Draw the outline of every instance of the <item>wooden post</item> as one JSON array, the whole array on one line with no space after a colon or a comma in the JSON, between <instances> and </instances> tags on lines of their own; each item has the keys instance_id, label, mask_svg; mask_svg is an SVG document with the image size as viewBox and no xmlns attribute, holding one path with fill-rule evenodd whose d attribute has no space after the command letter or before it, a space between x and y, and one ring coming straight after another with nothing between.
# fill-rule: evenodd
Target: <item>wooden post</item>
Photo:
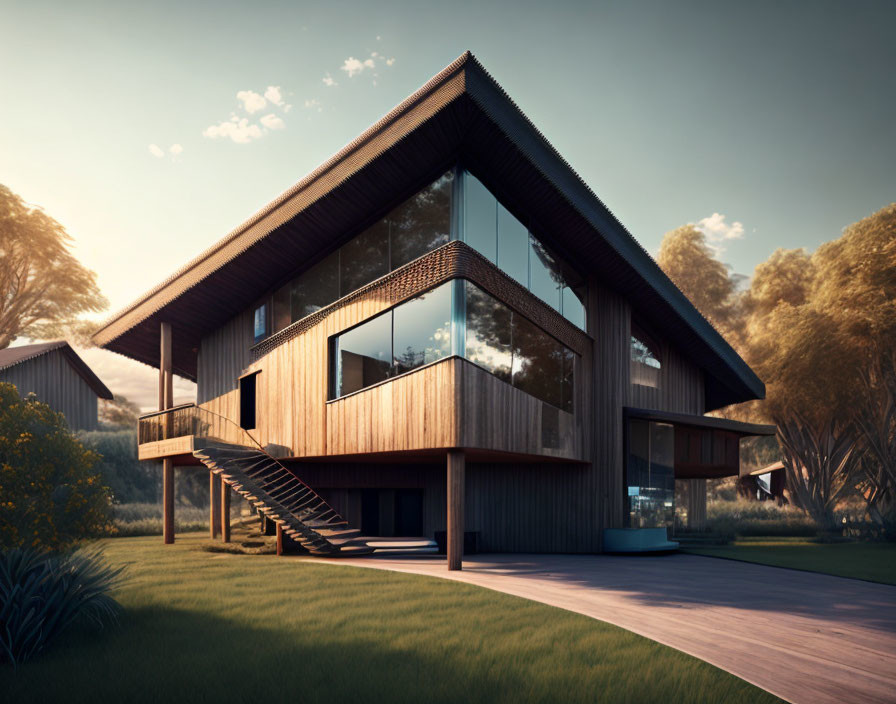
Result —
<instances>
[{"instance_id":1,"label":"wooden post","mask_svg":"<svg viewBox=\"0 0 896 704\"><path fill-rule=\"evenodd\" d=\"M221 495L221 529L222 541L226 543L230 543L230 502L231 498L229 485L221 479L220 487Z\"/></svg>"},{"instance_id":2,"label":"wooden post","mask_svg":"<svg viewBox=\"0 0 896 704\"><path fill-rule=\"evenodd\" d=\"M452 450L448 452L447 463L447 558L449 570L462 570L462 564L464 541L465 468L465 458L463 450Z\"/></svg>"},{"instance_id":3,"label":"wooden post","mask_svg":"<svg viewBox=\"0 0 896 704\"><path fill-rule=\"evenodd\" d=\"M699 530L705 527L706 523L707 505L707 490L706 479L689 479L688 484L687 521L687 528L691 530Z\"/></svg>"},{"instance_id":4,"label":"wooden post","mask_svg":"<svg viewBox=\"0 0 896 704\"><path fill-rule=\"evenodd\" d=\"M284 538L282 528L278 522L276 525L276 554L281 557L284 553Z\"/></svg>"},{"instance_id":5,"label":"wooden post","mask_svg":"<svg viewBox=\"0 0 896 704\"><path fill-rule=\"evenodd\" d=\"M167 458L163 460L163 538L164 544L174 544L174 469L173 460Z\"/></svg>"},{"instance_id":6,"label":"wooden post","mask_svg":"<svg viewBox=\"0 0 896 704\"><path fill-rule=\"evenodd\" d=\"M221 506L220 499L220 481L218 476L210 470L209 475L209 496L210 504L209 525L210 537L213 541L220 534L221 519L220 510Z\"/></svg>"},{"instance_id":7,"label":"wooden post","mask_svg":"<svg viewBox=\"0 0 896 704\"><path fill-rule=\"evenodd\" d=\"M172 337L170 324L162 323L160 327L159 401L159 410L165 410L172 407L173 403L172 350ZM163 540L165 544L174 544L174 468L172 459L163 459ZM168 438L168 420L166 417L163 427L163 437Z\"/></svg>"}]
</instances>

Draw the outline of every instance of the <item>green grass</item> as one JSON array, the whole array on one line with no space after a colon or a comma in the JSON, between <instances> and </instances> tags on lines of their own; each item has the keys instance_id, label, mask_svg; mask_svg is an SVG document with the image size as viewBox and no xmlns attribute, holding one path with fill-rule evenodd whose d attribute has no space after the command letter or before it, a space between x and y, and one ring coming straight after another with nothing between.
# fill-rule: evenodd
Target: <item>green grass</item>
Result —
<instances>
[{"instance_id":1,"label":"green grass","mask_svg":"<svg viewBox=\"0 0 896 704\"><path fill-rule=\"evenodd\" d=\"M16 671L0 665L0 691L8 702L215 702L464 702L775 702L771 695L704 662L611 625L551 607L469 585L433 578L263 555L214 554L199 549L205 538L186 534L173 546L163 546L159 537L106 539L107 558L114 564L128 563L128 581L118 595L125 610L120 626L98 633L88 630L69 632L53 649Z\"/></svg>"},{"instance_id":2,"label":"green grass","mask_svg":"<svg viewBox=\"0 0 896 704\"><path fill-rule=\"evenodd\" d=\"M691 553L803 570L888 584L896 585L896 543L872 543L850 542L821 543L802 538L742 538L729 545L685 549Z\"/></svg>"}]
</instances>

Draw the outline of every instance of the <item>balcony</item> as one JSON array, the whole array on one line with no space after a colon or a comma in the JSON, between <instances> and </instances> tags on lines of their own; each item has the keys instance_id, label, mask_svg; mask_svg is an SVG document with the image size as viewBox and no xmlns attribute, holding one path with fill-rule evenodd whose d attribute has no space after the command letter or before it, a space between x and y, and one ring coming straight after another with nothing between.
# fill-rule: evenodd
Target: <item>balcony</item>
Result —
<instances>
[{"instance_id":1,"label":"balcony","mask_svg":"<svg viewBox=\"0 0 896 704\"><path fill-rule=\"evenodd\" d=\"M153 460L185 455L191 456L194 448L194 437L198 434L198 417L195 404L191 403L177 406L172 408L143 415L138 418L138 460Z\"/></svg>"}]
</instances>

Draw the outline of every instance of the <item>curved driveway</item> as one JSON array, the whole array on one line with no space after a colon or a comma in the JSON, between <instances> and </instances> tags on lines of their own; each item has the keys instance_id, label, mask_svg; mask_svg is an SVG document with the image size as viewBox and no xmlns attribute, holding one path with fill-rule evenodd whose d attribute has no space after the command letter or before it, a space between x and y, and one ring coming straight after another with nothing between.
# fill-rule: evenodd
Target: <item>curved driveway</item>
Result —
<instances>
[{"instance_id":1,"label":"curved driveway","mask_svg":"<svg viewBox=\"0 0 896 704\"><path fill-rule=\"evenodd\" d=\"M794 703L896 702L896 587L830 576L694 555L679 554L666 556L484 555L465 559L463 572L447 572L444 558L359 558L328 560L328 564L343 564L400 571L457 580L538 601L606 621L698 657Z\"/></svg>"}]
</instances>

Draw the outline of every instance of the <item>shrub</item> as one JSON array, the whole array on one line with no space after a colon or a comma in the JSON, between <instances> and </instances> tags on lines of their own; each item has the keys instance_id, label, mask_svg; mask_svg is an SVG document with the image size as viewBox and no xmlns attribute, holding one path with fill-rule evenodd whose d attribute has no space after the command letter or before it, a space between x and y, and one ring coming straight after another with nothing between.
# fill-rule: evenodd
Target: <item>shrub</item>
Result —
<instances>
[{"instance_id":1,"label":"shrub","mask_svg":"<svg viewBox=\"0 0 896 704\"><path fill-rule=\"evenodd\" d=\"M117 620L119 605L108 593L119 584L123 567L114 569L105 564L99 551L81 551L65 554L50 554L30 548L23 549L16 548L0 552L0 657L16 666L33 657L44 649L74 621L83 620L100 627Z\"/></svg>"},{"instance_id":2,"label":"shrub","mask_svg":"<svg viewBox=\"0 0 896 704\"><path fill-rule=\"evenodd\" d=\"M161 495L161 462L141 462L138 458L136 431L132 429L121 429L112 431L98 431L82 432L78 437L85 446L97 453L99 460L97 468L102 475L104 483L110 487L115 503L144 502L157 502Z\"/></svg>"},{"instance_id":3,"label":"shrub","mask_svg":"<svg viewBox=\"0 0 896 704\"><path fill-rule=\"evenodd\" d=\"M113 526L111 534L121 537L130 536L161 535L162 531L162 505L155 503L129 503L113 505ZM209 518L209 512L208 507L198 507L187 505L176 505L175 510L175 532L182 532L208 530Z\"/></svg>"},{"instance_id":4,"label":"shrub","mask_svg":"<svg viewBox=\"0 0 896 704\"><path fill-rule=\"evenodd\" d=\"M0 547L31 547L54 549L65 547L81 538L102 532L109 524L109 492L95 468L99 456L83 446L71 432L63 415L31 397L22 401L14 385L0 382Z\"/></svg>"}]
</instances>

